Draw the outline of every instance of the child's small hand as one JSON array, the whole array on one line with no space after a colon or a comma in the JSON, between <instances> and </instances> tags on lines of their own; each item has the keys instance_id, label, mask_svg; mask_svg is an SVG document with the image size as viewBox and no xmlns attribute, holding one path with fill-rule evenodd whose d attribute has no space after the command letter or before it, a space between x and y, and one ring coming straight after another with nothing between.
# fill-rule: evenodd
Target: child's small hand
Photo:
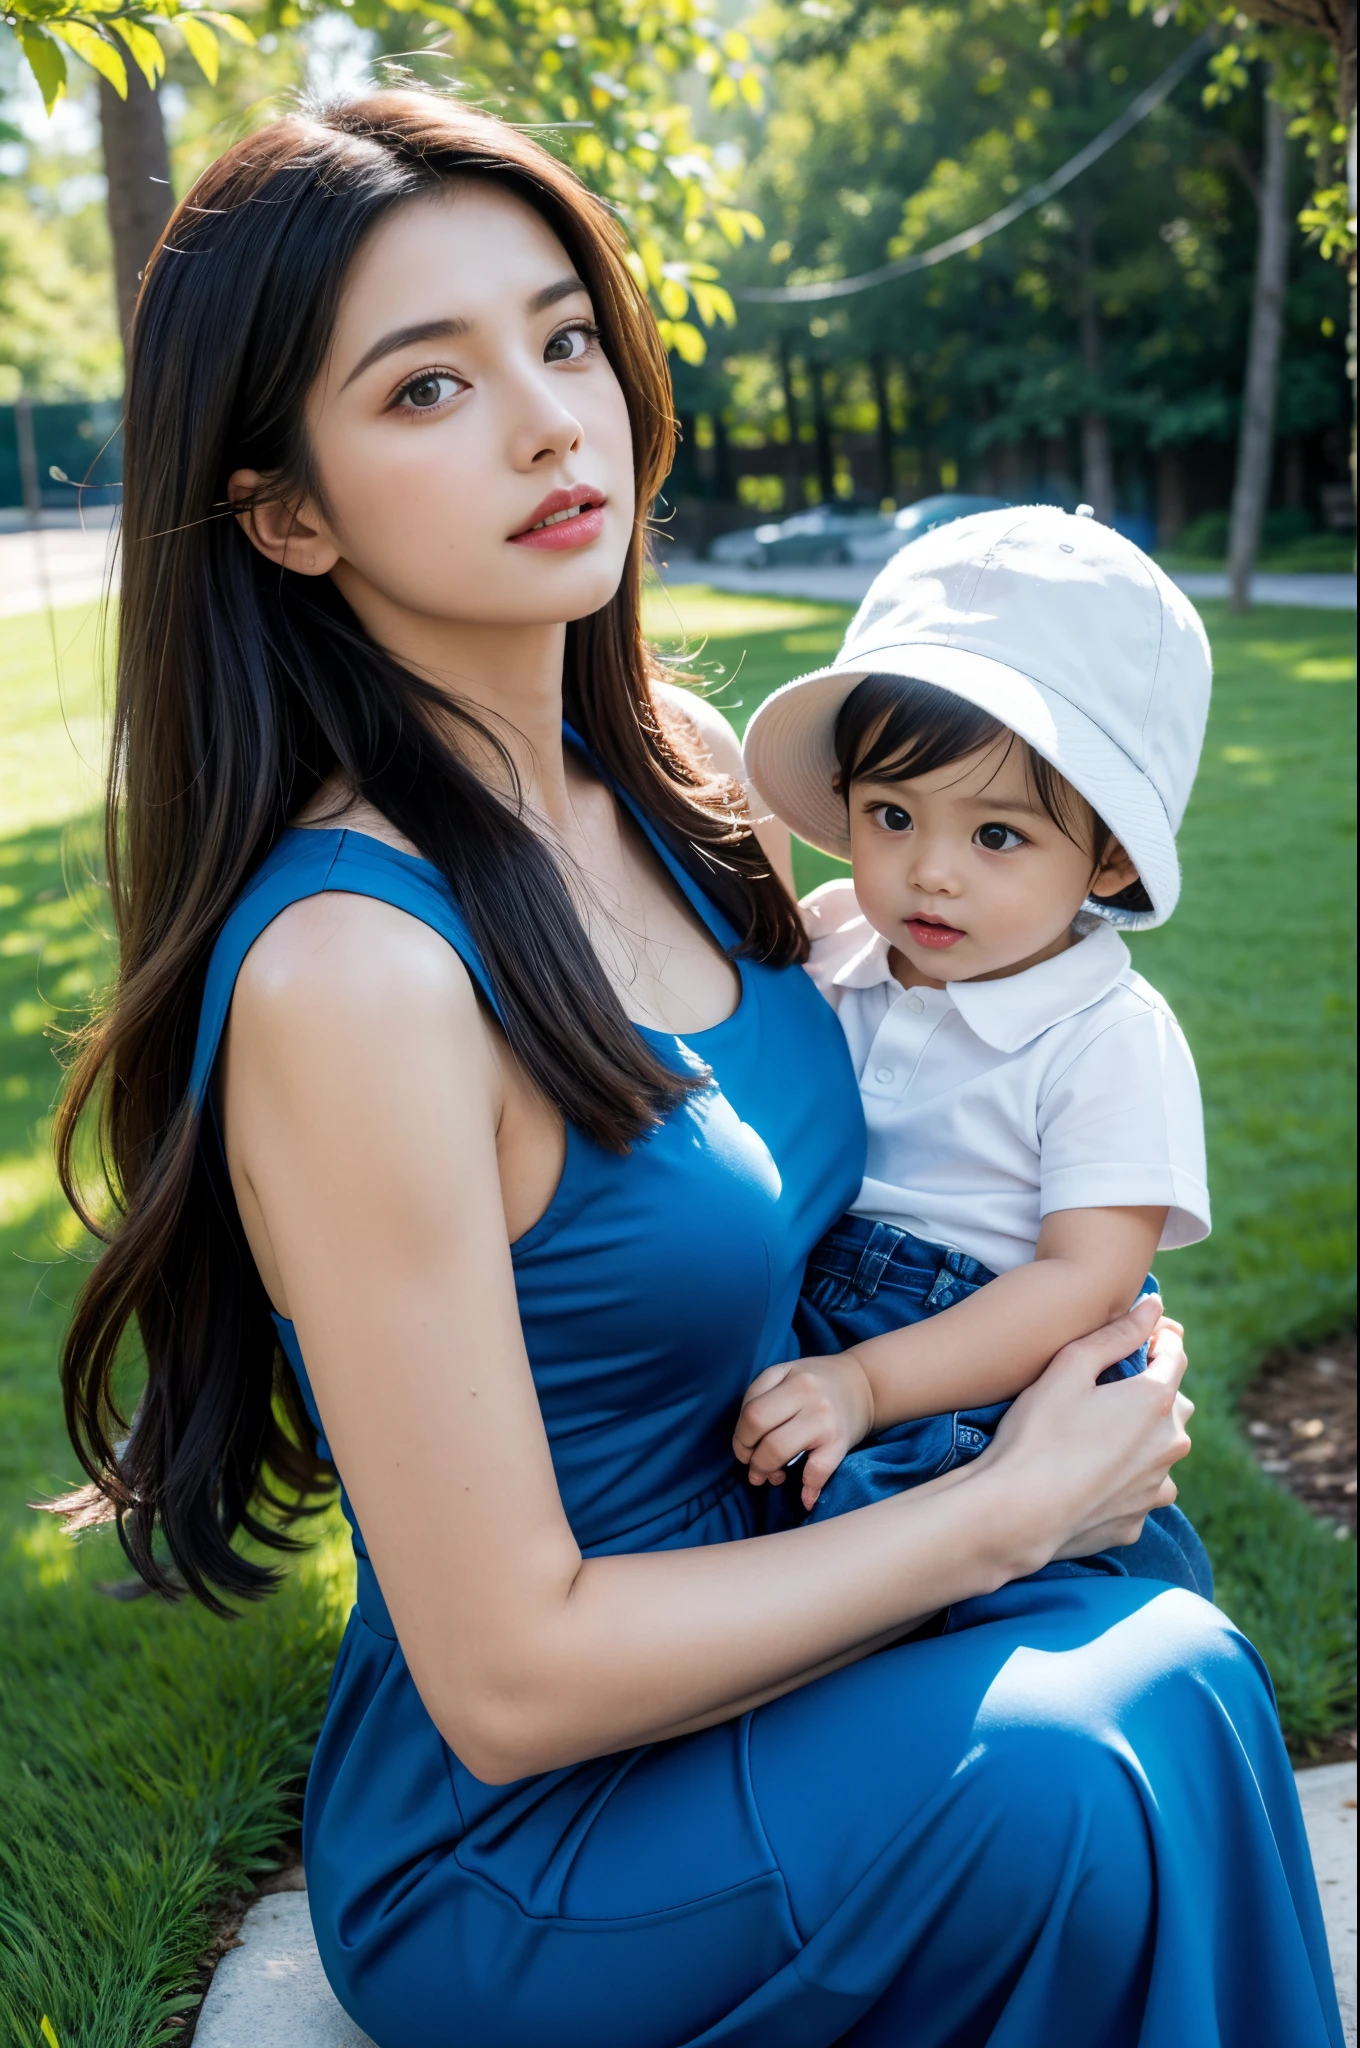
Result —
<instances>
[{"instance_id":1,"label":"child's small hand","mask_svg":"<svg viewBox=\"0 0 1360 2048\"><path fill-rule=\"evenodd\" d=\"M766 1369L749 1387L733 1440L734 1454L747 1466L752 1484L782 1484L790 1462L804 1452L808 1453L802 1476L802 1502L809 1511L846 1453L874 1427L874 1405L869 1380L853 1349L838 1355L798 1360Z\"/></svg>"}]
</instances>

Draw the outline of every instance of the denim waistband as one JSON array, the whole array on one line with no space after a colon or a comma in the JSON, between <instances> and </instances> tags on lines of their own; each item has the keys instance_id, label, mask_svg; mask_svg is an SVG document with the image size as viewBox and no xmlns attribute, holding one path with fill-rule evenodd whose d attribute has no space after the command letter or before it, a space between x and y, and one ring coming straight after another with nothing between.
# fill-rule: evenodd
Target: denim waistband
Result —
<instances>
[{"instance_id":1,"label":"denim waistband","mask_svg":"<svg viewBox=\"0 0 1360 2048\"><path fill-rule=\"evenodd\" d=\"M867 1295L876 1292L892 1268L915 1273L949 1271L972 1285L982 1286L997 1276L977 1260L957 1250L922 1240L906 1230L874 1219L847 1215L818 1243L808 1261L807 1274L847 1279L857 1290Z\"/></svg>"}]
</instances>

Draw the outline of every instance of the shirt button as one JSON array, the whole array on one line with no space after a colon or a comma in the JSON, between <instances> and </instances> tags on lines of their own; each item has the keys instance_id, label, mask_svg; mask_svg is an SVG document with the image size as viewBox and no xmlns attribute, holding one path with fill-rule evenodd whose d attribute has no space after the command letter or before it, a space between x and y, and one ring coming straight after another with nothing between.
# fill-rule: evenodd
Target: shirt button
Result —
<instances>
[{"instance_id":1,"label":"shirt button","mask_svg":"<svg viewBox=\"0 0 1360 2048\"><path fill-rule=\"evenodd\" d=\"M879 1083L884 1084L890 1083L894 1077L894 1070L889 1067L882 1067L876 1070L875 1078Z\"/></svg>"},{"instance_id":2,"label":"shirt button","mask_svg":"<svg viewBox=\"0 0 1360 2048\"><path fill-rule=\"evenodd\" d=\"M907 998L907 1007L916 1014L920 1014L924 1011L925 1005L923 1000L919 995L909 994Z\"/></svg>"}]
</instances>

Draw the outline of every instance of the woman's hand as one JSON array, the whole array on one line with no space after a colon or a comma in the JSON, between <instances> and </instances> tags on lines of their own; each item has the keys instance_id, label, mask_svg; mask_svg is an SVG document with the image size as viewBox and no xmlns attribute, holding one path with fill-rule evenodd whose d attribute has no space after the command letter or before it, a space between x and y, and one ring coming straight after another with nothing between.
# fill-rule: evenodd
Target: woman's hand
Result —
<instances>
[{"instance_id":1,"label":"woman's hand","mask_svg":"<svg viewBox=\"0 0 1360 2048\"><path fill-rule=\"evenodd\" d=\"M853 1348L840 1354L802 1359L770 1367L749 1386L733 1439L734 1455L746 1466L752 1484L782 1485L789 1465L804 1452L809 1453L802 1474L802 1504L810 1511L824 1486L850 1448L862 1440L874 1425L874 1402L869 1380Z\"/></svg>"},{"instance_id":2,"label":"woman's hand","mask_svg":"<svg viewBox=\"0 0 1360 2048\"><path fill-rule=\"evenodd\" d=\"M993 1448L982 1461L1032 1504L1036 1567L1055 1558L1080 1556L1137 1541L1149 1510L1174 1503L1178 1491L1169 1471L1192 1448L1185 1428L1194 1406L1178 1389L1187 1365L1180 1325L1162 1316L1160 1300L1150 1295L1110 1326L1065 1346L1035 1383L1018 1397L997 1430ZM1102 1386L1096 1384L1101 1371L1149 1340L1150 1362L1144 1374Z\"/></svg>"}]
</instances>

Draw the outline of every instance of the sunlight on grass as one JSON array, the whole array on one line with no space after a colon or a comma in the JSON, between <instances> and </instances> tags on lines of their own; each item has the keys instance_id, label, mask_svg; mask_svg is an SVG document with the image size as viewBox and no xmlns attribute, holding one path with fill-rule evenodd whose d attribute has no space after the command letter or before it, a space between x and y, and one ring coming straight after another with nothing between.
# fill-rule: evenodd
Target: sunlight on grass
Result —
<instances>
[{"instance_id":1,"label":"sunlight on grass","mask_svg":"<svg viewBox=\"0 0 1360 2048\"><path fill-rule=\"evenodd\" d=\"M38 823L58 823L92 809L99 802L104 766L104 734L99 684L101 619L98 605L54 613L51 630L46 613L6 619L0 642L0 832L7 836Z\"/></svg>"},{"instance_id":2,"label":"sunlight on grass","mask_svg":"<svg viewBox=\"0 0 1360 2048\"><path fill-rule=\"evenodd\" d=\"M666 585L650 578L644 589L643 632L660 643L692 642L718 635L725 637L768 633L807 626L821 619L840 619L843 609L831 606L811 606L802 602L720 592L702 585Z\"/></svg>"},{"instance_id":3,"label":"sunlight on grass","mask_svg":"<svg viewBox=\"0 0 1360 2048\"><path fill-rule=\"evenodd\" d=\"M51 1198L56 1186L55 1172L49 1148L44 1148L25 1157L0 1157L0 1229L10 1228L29 1219Z\"/></svg>"},{"instance_id":4,"label":"sunlight on grass","mask_svg":"<svg viewBox=\"0 0 1360 2048\"><path fill-rule=\"evenodd\" d=\"M1306 659L1295 664L1289 672L1293 680L1304 682L1333 683L1353 682L1356 678L1356 661L1352 658L1344 656Z\"/></svg>"}]
</instances>

